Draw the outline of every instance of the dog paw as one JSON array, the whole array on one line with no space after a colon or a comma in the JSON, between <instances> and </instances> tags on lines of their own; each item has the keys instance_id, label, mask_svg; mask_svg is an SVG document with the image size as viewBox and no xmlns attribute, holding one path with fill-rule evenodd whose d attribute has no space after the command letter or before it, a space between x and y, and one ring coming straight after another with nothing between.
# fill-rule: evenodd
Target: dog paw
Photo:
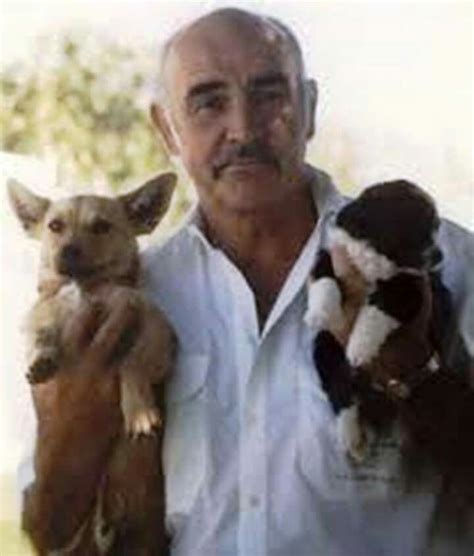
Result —
<instances>
[{"instance_id":1,"label":"dog paw","mask_svg":"<svg viewBox=\"0 0 474 556\"><path fill-rule=\"evenodd\" d=\"M321 318L321 313L311 308L308 308L303 317L304 322L311 330L316 331L323 327L323 321Z\"/></svg>"},{"instance_id":2,"label":"dog paw","mask_svg":"<svg viewBox=\"0 0 474 556\"><path fill-rule=\"evenodd\" d=\"M399 322L376 307L370 305L362 308L358 316L350 336L347 347L346 352L347 357L352 366L357 367L369 364L378 354L387 337L400 326Z\"/></svg>"},{"instance_id":3,"label":"dog paw","mask_svg":"<svg viewBox=\"0 0 474 556\"><path fill-rule=\"evenodd\" d=\"M369 440L370 436L368 429L359 421L358 411L356 407L351 407L342 411L337 420L337 434L340 445L351 461L357 464L363 463L368 457L370 442Z\"/></svg>"},{"instance_id":4,"label":"dog paw","mask_svg":"<svg viewBox=\"0 0 474 556\"><path fill-rule=\"evenodd\" d=\"M376 354L376 352L371 345L362 343L353 342L349 341L346 350L346 355L347 359L352 367L357 368L367 364L373 359Z\"/></svg>"},{"instance_id":5,"label":"dog paw","mask_svg":"<svg viewBox=\"0 0 474 556\"><path fill-rule=\"evenodd\" d=\"M308 307L304 317L304 321L311 330L316 330L331 327L338 328L343 321L343 315L341 305L341 294L338 285L334 280L327 278L323 278L308 285Z\"/></svg>"},{"instance_id":6,"label":"dog paw","mask_svg":"<svg viewBox=\"0 0 474 556\"><path fill-rule=\"evenodd\" d=\"M38 384L46 381L53 376L58 367L57 358L53 355L43 355L38 357L29 365L29 369L26 375L27 380L31 384Z\"/></svg>"},{"instance_id":7,"label":"dog paw","mask_svg":"<svg viewBox=\"0 0 474 556\"><path fill-rule=\"evenodd\" d=\"M363 430L359 435L350 439L346 448L346 452L351 461L358 465L362 464L366 460L368 456L369 450L369 444Z\"/></svg>"},{"instance_id":8,"label":"dog paw","mask_svg":"<svg viewBox=\"0 0 474 556\"><path fill-rule=\"evenodd\" d=\"M155 429L159 428L163 425L160 413L157 408L143 408L132 413L134 414L124 416L126 433L135 438L144 435L149 435L153 434Z\"/></svg>"},{"instance_id":9,"label":"dog paw","mask_svg":"<svg viewBox=\"0 0 474 556\"><path fill-rule=\"evenodd\" d=\"M316 310L313 308L307 310L304 316L304 322L311 330L315 331L323 329L339 329L344 321L342 310L338 307L334 307L329 305L327 306L322 306Z\"/></svg>"}]
</instances>

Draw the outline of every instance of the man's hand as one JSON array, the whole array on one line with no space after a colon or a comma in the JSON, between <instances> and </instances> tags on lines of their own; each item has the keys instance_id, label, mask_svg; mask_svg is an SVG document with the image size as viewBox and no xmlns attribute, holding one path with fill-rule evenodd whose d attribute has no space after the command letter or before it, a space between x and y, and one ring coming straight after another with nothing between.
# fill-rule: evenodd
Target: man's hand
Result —
<instances>
[{"instance_id":1,"label":"man's hand","mask_svg":"<svg viewBox=\"0 0 474 556\"><path fill-rule=\"evenodd\" d=\"M421 305L417 315L388 337L374 361L359 371L368 374L371 381L384 385L392 378L403 380L413 387L406 398L391 398L397 405L400 418L411 442L411 448L427 457L442 474L457 497L461 497L474 505L474 450L472 440L472 430L474 426L474 393L463 379L461 370L445 368L443 361L439 361L440 370L430 373L425 366L439 346L433 345L431 332L434 298L429 276L425 276L419 282ZM350 261L343 247L337 247L331 251L335 273L343 291L343 306L344 324L330 331L342 345L346 346L355 320L368 292L368 286L358 270Z\"/></svg>"},{"instance_id":2,"label":"man's hand","mask_svg":"<svg viewBox=\"0 0 474 556\"><path fill-rule=\"evenodd\" d=\"M420 278L416 285L420 302L420 306L416 315L408 322L402 325L393 333L388 336L379 353L371 363L364 365L362 371L367 373L373 381L381 385L387 384L391 379L401 380L405 378L409 381L428 361L435 350L430 341L430 330L432 310L432 293L428 275ZM342 346L346 346L358 314L367 297L369 285L362 275L350 260L344 247L339 245L330 250L335 273L342 290L343 303L342 308L344 320L342 326L330 330Z\"/></svg>"},{"instance_id":3,"label":"man's hand","mask_svg":"<svg viewBox=\"0 0 474 556\"><path fill-rule=\"evenodd\" d=\"M121 362L113 357L128 328L137 324L139 307L130 303L125 296L104 290L96 302L83 305L78 313L72 316L64 330L63 341L74 354L71 363L60 369L53 378L32 388L32 393L38 420L38 432L35 456L35 482L25 493L24 527L30 534L39 551L61 547L67 544L86 519L92 508L95 496L113 441L123 426L120 412L118 370Z\"/></svg>"},{"instance_id":4,"label":"man's hand","mask_svg":"<svg viewBox=\"0 0 474 556\"><path fill-rule=\"evenodd\" d=\"M365 300L368 290L368 283L362 275L351 261L345 248L340 245L336 245L330 250L331 258L335 274L342 291L342 306L343 318L342 323L338 323L338 326L328 330L334 335L341 345L346 346L357 315Z\"/></svg>"}]
</instances>

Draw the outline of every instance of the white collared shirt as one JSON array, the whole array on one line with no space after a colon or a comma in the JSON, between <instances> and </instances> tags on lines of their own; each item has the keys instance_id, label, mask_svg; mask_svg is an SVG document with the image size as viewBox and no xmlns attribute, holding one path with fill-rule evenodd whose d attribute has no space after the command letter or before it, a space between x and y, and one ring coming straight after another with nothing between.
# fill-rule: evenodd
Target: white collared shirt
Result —
<instances>
[{"instance_id":1,"label":"white collared shirt","mask_svg":"<svg viewBox=\"0 0 474 556\"><path fill-rule=\"evenodd\" d=\"M143 256L145 285L150 298L164 310L178 333L180 344L177 367L168 392L168 411L164 450L167 502L167 525L173 537L172 556L357 556L472 555L474 541L461 541L444 536L428 537L437 493L437 480L428 478L407 493L404 488L397 433L378 441L369 460L354 468L336 443L335 419L312 361L312 336L302 321L306 303L305 283L319 246L324 243L328 220L344 202L326 175L315 170L313 195L319 216L318 223L288 277L261 332L259 328L254 296L241 273L219 250L211 246L199 228L198 220L192 216L166 244L150 248ZM452 223L443 222L439 240L444 253L443 281L452 293L458 312L467 307L466 296L473 300L473 281L468 279L474 260L472 236ZM20 469L19 485L23 490L34 478L31 456ZM34 416L22 428L26 453L33 454ZM473 330L463 329L467 344L473 345Z\"/></svg>"},{"instance_id":2,"label":"white collared shirt","mask_svg":"<svg viewBox=\"0 0 474 556\"><path fill-rule=\"evenodd\" d=\"M468 549L453 539L429 539L429 529L436 501L437 479L428 478L407 493L403 484L398 435L379 440L366 464L351 466L335 438L335 419L312 361L312 335L303 323L306 300L305 283L318 248L323 243L328 221L344 201L325 174L316 171L312 189L319 216L317 225L289 275L264 326L260 332L254 295L242 274L220 250L210 245L193 217L164 245L150 249L144 254L145 287L151 299L165 311L178 334L180 345L177 368L168 392L168 418L164 449L167 501L167 524L173 539L171 556L406 556L447 551L451 554ZM469 263L462 257L472 256L472 238L455 225L444 223L440 239L446 253L444 279L454 293L463 292L462 281Z\"/></svg>"}]
</instances>

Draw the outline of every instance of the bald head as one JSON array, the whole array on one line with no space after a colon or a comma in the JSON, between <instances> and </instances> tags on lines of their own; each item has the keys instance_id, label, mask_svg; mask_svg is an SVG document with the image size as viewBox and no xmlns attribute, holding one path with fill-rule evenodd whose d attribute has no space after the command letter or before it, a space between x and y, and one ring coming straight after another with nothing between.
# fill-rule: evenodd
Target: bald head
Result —
<instances>
[{"instance_id":1,"label":"bald head","mask_svg":"<svg viewBox=\"0 0 474 556\"><path fill-rule=\"evenodd\" d=\"M167 82L167 74L168 62L185 46L206 36L212 40L213 36L217 44L220 36L236 36L240 42L245 43L258 41L268 45L273 51L277 51L280 55L291 58L302 79L305 75L303 57L299 43L292 31L281 22L273 18L263 16L235 8L226 8L214 11L198 19L176 32L165 44L162 51L160 68L161 82L164 92L168 93Z\"/></svg>"},{"instance_id":2,"label":"bald head","mask_svg":"<svg viewBox=\"0 0 474 556\"><path fill-rule=\"evenodd\" d=\"M305 78L300 47L291 32L279 22L236 9L226 9L213 12L197 20L174 35L166 45L162 71L163 98L151 107L152 119L164 139L170 153L181 161L194 182L202 205L217 207L226 206L228 210L252 211L281 201L295 185L302 182L306 143L313 134L317 91L315 82Z\"/></svg>"}]
</instances>

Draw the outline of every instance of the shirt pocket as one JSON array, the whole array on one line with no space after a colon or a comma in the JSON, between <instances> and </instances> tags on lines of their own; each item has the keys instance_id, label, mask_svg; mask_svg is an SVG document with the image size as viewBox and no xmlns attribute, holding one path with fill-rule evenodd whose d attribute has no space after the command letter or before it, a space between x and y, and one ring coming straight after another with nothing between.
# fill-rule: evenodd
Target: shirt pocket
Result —
<instances>
[{"instance_id":1,"label":"shirt pocket","mask_svg":"<svg viewBox=\"0 0 474 556\"><path fill-rule=\"evenodd\" d=\"M167 419L163 450L163 460L165 476L167 525L171 533L175 533L186 515L190 512L202 486L206 465L206 424L207 406L206 383L209 367L209 355L183 352L178 354L176 369L167 390Z\"/></svg>"},{"instance_id":2,"label":"shirt pocket","mask_svg":"<svg viewBox=\"0 0 474 556\"><path fill-rule=\"evenodd\" d=\"M318 496L329 501L346 503L351 500L364 501L374 501L399 496L404 489L404 484L400 440L400 435L396 429L386 437L376 439L371 446L367 459L358 464L352 463L340 444L336 432L336 418L324 392L321 388L317 371L313 368L304 367L299 370L303 377L300 383L297 460L301 472Z\"/></svg>"}]
</instances>

